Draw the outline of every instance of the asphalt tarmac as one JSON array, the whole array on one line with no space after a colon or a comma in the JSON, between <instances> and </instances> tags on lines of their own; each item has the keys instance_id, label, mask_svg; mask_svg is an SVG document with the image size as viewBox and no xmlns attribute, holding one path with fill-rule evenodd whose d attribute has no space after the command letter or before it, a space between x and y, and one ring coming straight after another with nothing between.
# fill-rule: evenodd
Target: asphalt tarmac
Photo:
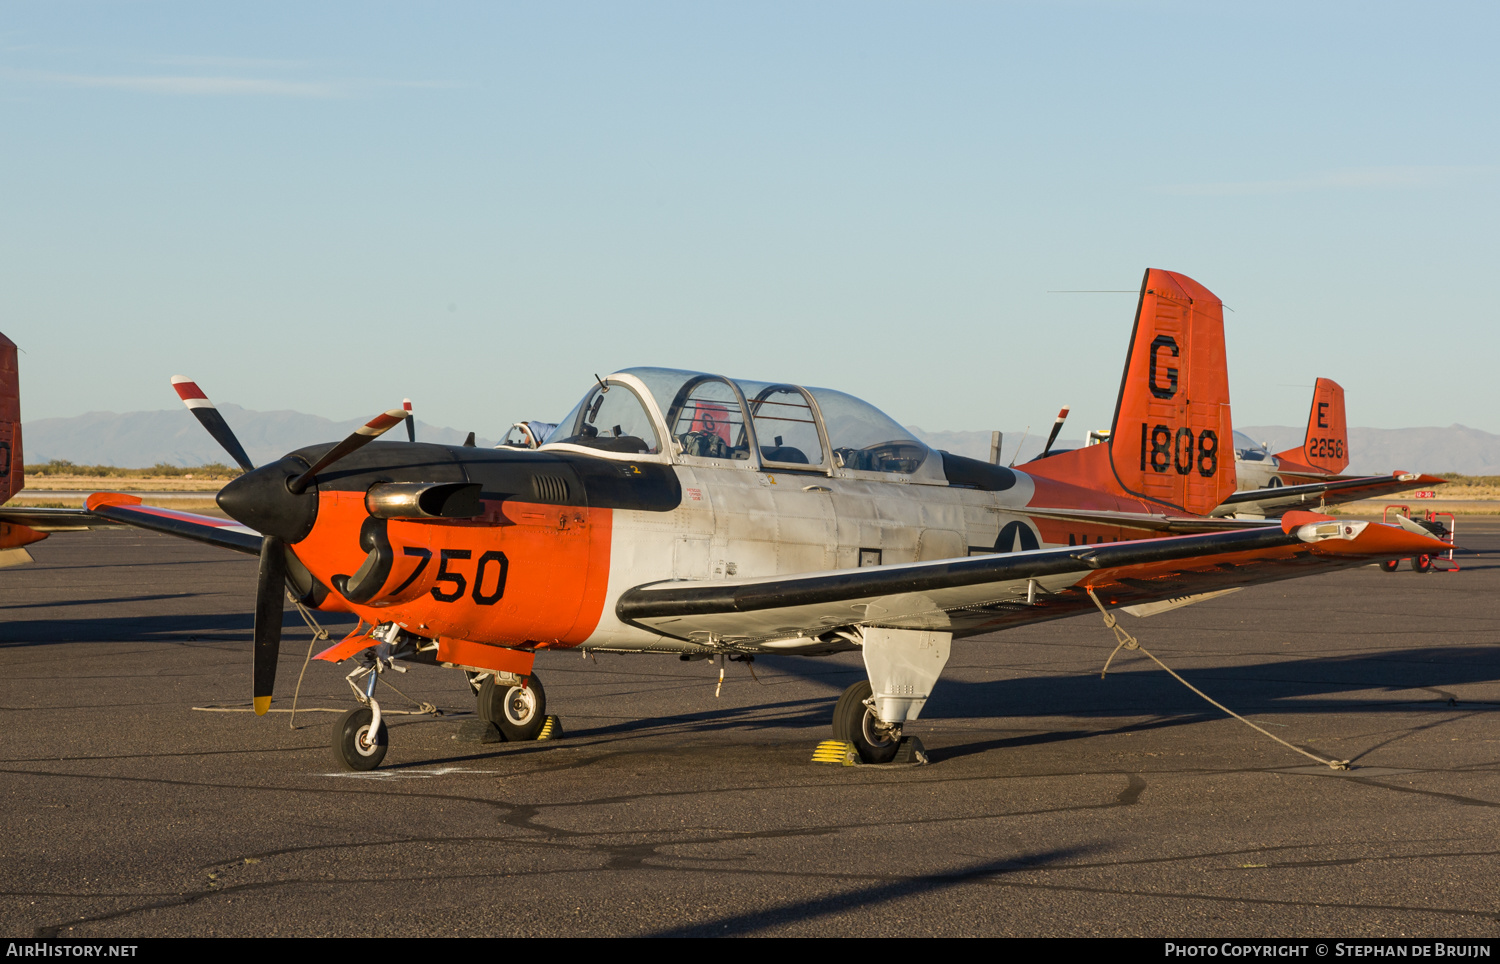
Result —
<instances>
[{"instance_id":1,"label":"asphalt tarmac","mask_svg":"<svg viewBox=\"0 0 1500 964\"><path fill-rule=\"evenodd\" d=\"M862 673L857 658L764 660L732 665L716 699L717 665L656 656L542 655L536 664L566 737L551 743L474 745L453 738L474 707L460 673L416 666L395 684L445 715L394 717L386 765L363 776L338 771L328 748L333 720L353 704L340 667L314 662L305 673L297 716L201 711L198 707L248 708L254 559L140 531L64 532L32 547L36 565L0 571L0 830L0 931L10 936L331 935L643 935L1496 936L1500 931L1500 732L1500 519L1463 519L1461 572L1424 574L1367 568L1261 587L1123 625L1194 684L1284 739L1354 767L1338 773L1277 744L1209 706L1138 653L1123 653L1101 681L1114 640L1098 618L1082 617L960 642L922 720L908 727L927 744L930 766L834 768L808 763L840 691ZM275 708L289 707L310 635L289 612Z\"/></svg>"}]
</instances>

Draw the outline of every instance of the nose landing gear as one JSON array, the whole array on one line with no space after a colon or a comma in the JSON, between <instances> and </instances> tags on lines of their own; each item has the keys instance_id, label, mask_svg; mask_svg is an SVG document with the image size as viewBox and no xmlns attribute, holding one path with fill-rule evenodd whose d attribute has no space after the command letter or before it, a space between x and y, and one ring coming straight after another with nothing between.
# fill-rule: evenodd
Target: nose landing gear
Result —
<instances>
[{"instance_id":1,"label":"nose landing gear","mask_svg":"<svg viewBox=\"0 0 1500 964\"><path fill-rule=\"evenodd\" d=\"M388 729L383 721L372 729L373 711L367 707L355 707L346 713L335 726L333 747L336 758L347 768L356 771L374 770L383 761L388 745Z\"/></svg>"},{"instance_id":2,"label":"nose landing gear","mask_svg":"<svg viewBox=\"0 0 1500 964\"><path fill-rule=\"evenodd\" d=\"M395 664L394 656L398 644L402 642L400 626L385 624L371 631L371 636L382 640L371 658L350 673L347 679L361 705L349 711L336 723L333 731L332 748L336 760L349 770L366 771L375 769L383 761L389 742L388 728L382 717L380 704L373 695L381 673L388 669L404 673L406 668Z\"/></svg>"}]
</instances>

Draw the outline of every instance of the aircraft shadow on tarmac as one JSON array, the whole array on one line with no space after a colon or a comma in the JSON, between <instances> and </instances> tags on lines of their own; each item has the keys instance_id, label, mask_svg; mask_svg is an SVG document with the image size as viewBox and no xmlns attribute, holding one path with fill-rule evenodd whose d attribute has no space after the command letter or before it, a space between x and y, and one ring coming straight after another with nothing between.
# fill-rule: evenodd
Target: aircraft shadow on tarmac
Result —
<instances>
[{"instance_id":1,"label":"aircraft shadow on tarmac","mask_svg":"<svg viewBox=\"0 0 1500 964\"><path fill-rule=\"evenodd\" d=\"M1181 670L1185 677L1242 714L1260 717L1281 713L1430 711L1453 700L1467 710L1500 708L1495 705L1460 700L1445 687L1500 680L1500 648L1466 646L1447 648L1430 647L1337 657L1271 661L1249 665ZM1000 748L1194 724L1224 716L1158 669L1118 663L1103 681L1097 673L1044 676L974 682L946 678L940 680L920 719L929 722L960 719L1137 718L1107 729L1074 727L1041 733L1026 733L934 751L935 759ZM752 732L793 729L825 730L836 693L863 676L859 664L803 661L785 657L764 657L756 662L770 672L805 677L829 689L828 696L735 705L709 706L701 711L614 721L594 727L579 719L567 726L570 738L605 739L687 726L698 732ZM1343 694L1372 691L1390 697L1343 699Z\"/></svg>"},{"instance_id":2,"label":"aircraft shadow on tarmac","mask_svg":"<svg viewBox=\"0 0 1500 964\"><path fill-rule=\"evenodd\" d=\"M21 620L0 620L0 649L64 643L165 642L182 642L210 639L250 643L254 620L253 613L247 612L168 614L152 613L92 618ZM354 627L354 621L340 615L328 620L320 613L320 622L336 638ZM131 597L110 602L149 602L155 599L181 599L179 595ZM287 612L284 625L289 628L302 628L303 624L295 612Z\"/></svg>"},{"instance_id":3,"label":"aircraft shadow on tarmac","mask_svg":"<svg viewBox=\"0 0 1500 964\"><path fill-rule=\"evenodd\" d=\"M657 937L696 937L727 936L749 933L784 924L809 921L832 915L854 912L866 916L874 907L903 898L932 895L953 887L1019 870L1035 870L1099 851L1095 846L1056 849L999 861L986 861L950 871L878 881L859 888L770 909L760 909L656 932L646 936Z\"/></svg>"}]
</instances>

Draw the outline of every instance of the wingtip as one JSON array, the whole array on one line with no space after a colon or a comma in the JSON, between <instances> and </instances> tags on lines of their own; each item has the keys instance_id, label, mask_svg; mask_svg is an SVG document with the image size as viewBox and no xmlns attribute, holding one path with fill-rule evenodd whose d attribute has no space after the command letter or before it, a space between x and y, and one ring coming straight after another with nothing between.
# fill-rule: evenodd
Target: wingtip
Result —
<instances>
[{"instance_id":1,"label":"wingtip","mask_svg":"<svg viewBox=\"0 0 1500 964\"><path fill-rule=\"evenodd\" d=\"M104 506L133 506L142 504L142 498L122 493L98 492L88 496L85 502L85 507L92 512Z\"/></svg>"}]
</instances>

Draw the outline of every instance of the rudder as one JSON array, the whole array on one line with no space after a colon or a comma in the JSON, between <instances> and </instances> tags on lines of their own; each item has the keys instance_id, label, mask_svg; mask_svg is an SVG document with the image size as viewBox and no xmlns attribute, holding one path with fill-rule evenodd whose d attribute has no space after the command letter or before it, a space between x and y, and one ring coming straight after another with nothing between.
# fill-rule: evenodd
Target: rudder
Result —
<instances>
[{"instance_id":1,"label":"rudder","mask_svg":"<svg viewBox=\"0 0 1500 964\"><path fill-rule=\"evenodd\" d=\"M1185 275L1156 269L1146 270L1109 443L1111 464L1116 478L1126 492L1202 515L1220 505L1236 488L1222 303L1214 294Z\"/></svg>"},{"instance_id":2,"label":"rudder","mask_svg":"<svg viewBox=\"0 0 1500 964\"><path fill-rule=\"evenodd\" d=\"M1282 462L1301 463L1331 474L1341 473L1349 464L1349 450L1344 398L1344 389L1331 379L1319 377L1316 381L1314 394L1303 445L1300 449L1291 449L1274 456Z\"/></svg>"}]
</instances>

